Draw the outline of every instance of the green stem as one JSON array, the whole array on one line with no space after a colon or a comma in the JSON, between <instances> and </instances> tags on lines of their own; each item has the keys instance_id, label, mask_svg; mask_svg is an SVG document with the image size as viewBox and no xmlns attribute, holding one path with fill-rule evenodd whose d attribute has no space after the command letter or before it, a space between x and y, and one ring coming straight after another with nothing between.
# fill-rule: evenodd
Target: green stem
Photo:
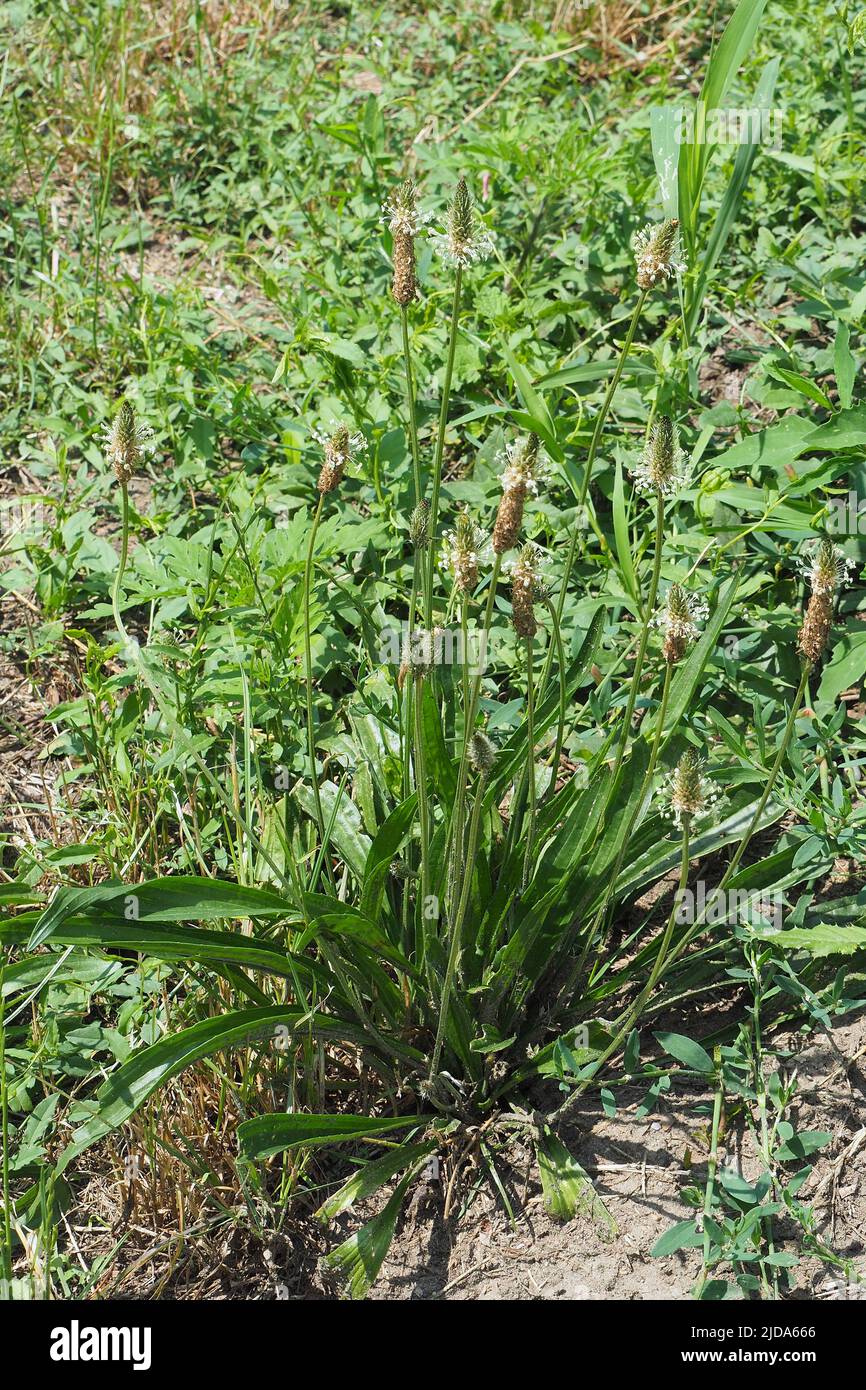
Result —
<instances>
[{"instance_id":1,"label":"green stem","mask_svg":"<svg viewBox=\"0 0 866 1390\"><path fill-rule=\"evenodd\" d=\"M450 946L442 992L439 1017L430 1071L431 1081L438 1073L444 1041L451 994L460 954L462 928L468 905L478 845L481 812L484 789L484 776L479 781L471 817L467 858L461 889L460 901L452 924Z\"/></svg>"},{"instance_id":2,"label":"green stem","mask_svg":"<svg viewBox=\"0 0 866 1390\"><path fill-rule=\"evenodd\" d=\"M403 742L401 757L403 774L402 789L403 800L407 799L411 792L411 751L412 741L414 684L410 679L404 682L401 715L401 735ZM414 550L412 587L409 607L408 638L411 645L416 613L419 567L419 550ZM403 902L403 919L404 949L408 940L409 907L411 894L411 884L408 876L404 883ZM408 868L412 867L411 840L407 849Z\"/></svg>"},{"instance_id":3,"label":"green stem","mask_svg":"<svg viewBox=\"0 0 866 1390\"><path fill-rule=\"evenodd\" d=\"M12 1280L11 1198L10 1194L9 1161L8 1088L6 1070L5 1041L5 999L3 991L6 964L5 949L0 964L0 1129L2 1129L2 1162L3 1232L4 1239L2 1269L4 1278Z\"/></svg>"},{"instance_id":4,"label":"green stem","mask_svg":"<svg viewBox=\"0 0 866 1390\"><path fill-rule=\"evenodd\" d=\"M627 746L647 648L651 621L655 606L660 576L663 544L664 510L664 500L660 493L656 500L655 552L653 569L647 603L645 620L642 625L641 635L636 659L612 777L610 795L612 796Z\"/></svg>"},{"instance_id":5,"label":"green stem","mask_svg":"<svg viewBox=\"0 0 866 1390\"><path fill-rule=\"evenodd\" d=\"M594 462L611 404L623 372L628 353L632 345L646 297L648 291L642 291L638 298L620 354L600 411L596 418L589 448L567 560L557 606L557 621L561 624L566 595L577 552L581 529L581 520L589 489Z\"/></svg>"},{"instance_id":6,"label":"green stem","mask_svg":"<svg viewBox=\"0 0 866 1390\"><path fill-rule=\"evenodd\" d=\"M124 645L128 645L128 635L120 613L120 602L123 579L128 557L129 535L129 503L128 486L126 481L121 481L121 547L119 560L112 591L112 606L116 627Z\"/></svg>"},{"instance_id":7,"label":"green stem","mask_svg":"<svg viewBox=\"0 0 866 1390\"><path fill-rule=\"evenodd\" d=\"M753 1054L753 1084L757 1101L760 1125L760 1150L765 1169L775 1177L771 1153L767 1112L767 1093L763 1067L763 1056L761 1019L762 985L760 968L751 952L746 951L752 973L753 983L752 1020L754 1037ZM763 1223L770 1257L775 1253L772 1215L764 1217ZM773 1295L778 1298L778 1272L773 1266ZM765 1292L770 1292L766 1274L766 1267L762 1260L761 1265Z\"/></svg>"},{"instance_id":8,"label":"green stem","mask_svg":"<svg viewBox=\"0 0 866 1390\"><path fill-rule=\"evenodd\" d=\"M315 736L313 698L313 680L310 623L310 602L316 537L322 514L325 494L320 492L309 536L304 575L303 616L304 629L306 720L308 761L314 797L320 845L326 853L326 830L318 777L315 749ZM327 853L326 862L331 883L334 888L333 870ZM315 891L315 878L311 884L311 891Z\"/></svg>"},{"instance_id":9,"label":"green stem","mask_svg":"<svg viewBox=\"0 0 866 1390\"><path fill-rule=\"evenodd\" d=\"M719 1134L723 1096L723 1082L720 1061L720 1051L717 1047L715 1054L718 1079L714 1102L711 1135L711 1146L708 1160L707 1177L703 1207L704 1230L703 1261L701 1275L695 1291L695 1299L700 1300L707 1281L711 1243L710 1234L706 1227L707 1218L711 1217L713 1203L715 1179L718 1159Z\"/></svg>"},{"instance_id":10,"label":"green stem","mask_svg":"<svg viewBox=\"0 0 866 1390\"><path fill-rule=\"evenodd\" d=\"M527 637L526 642L527 664L527 767L529 794L529 815L526 833L526 842L521 885L521 891L525 890L529 880L533 847L536 813L535 739L534 720L533 637Z\"/></svg>"},{"instance_id":11,"label":"green stem","mask_svg":"<svg viewBox=\"0 0 866 1390\"><path fill-rule=\"evenodd\" d=\"M402 342L406 379L408 417L414 480L414 502L416 506L421 501L423 494L420 467L420 455L417 430L414 378L412 367L408 328L408 311L406 306L401 306L401 320Z\"/></svg>"},{"instance_id":12,"label":"green stem","mask_svg":"<svg viewBox=\"0 0 866 1390\"><path fill-rule=\"evenodd\" d=\"M434 459L429 538L430 551L425 598L425 623L429 629L432 624L432 606L435 566L435 550L443 456L450 402L450 393L456 349L462 280L462 267L458 265L456 269L448 349L444 379L437 440Z\"/></svg>"},{"instance_id":13,"label":"green stem","mask_svg":"<svg viewBox=\"0 0 866 1390\"><path fill-rule=\"evenodd\" d=\"M423 675L416 675L414 679L413 699L415 728L413 753L415 773L415 781L418 797L419 819L421 842L421 891L420 918L422 926L419 966L423 960L426 953L424 945L426 939L425 912L430 893L430 864L429 860L430 832L429 811L424 760L422 708L423 710Z\"/></svg>"},{"instance_id":14,"label":"green stem","mask_svg":"<svg viewBox=\"0 0 866 1390\"><path fill-rule=\"evenodd\" d=\"M503 557L497 553L494 559L483 620L481 647L478 653L479 664L472 683L468 709L464 709L463 745L455 794L454 809L449 829L449 843L446 847L446 860L450 849L449 891L453 893L457 880L462 848L462 830L464 819L464 804L469 762L469 749L479 702L480 690L486 658L496 594Z\"/></svg>"},{"instance_id":15,"label":"green stem","mask_svg":"<svg viewBox=\"0 0 866 1390\"><path fill-rule=\"evenodd\" d=\"M557 777L564 739L566 712L566 670L564 649L561 632L553 603L548 602L546 606L551 617L553 636L543 670L540 685L540 691L544 688L549 667L549 657L555 646L559 678L559 706L556 738L551 766L551 777L544 797L555 794Z\"/></svg>"},{"instance_id":16,"label":"green stem","mask_svg":"<svg viewBox=\"0 0 866 1390\"><path fill-rule=\"evenodd\" d=\"M676 920L688 881L690 837L690 816L684 816L678 891L675 895L666 927L648 981L624 1015L611 1042L593 1065L593 1075L578 1083L567 1100L551 1117L551 1123L560 1121L568 1115L579 1097L593 1081L609 1058L617 1053L639 1017L666 965Z\"/></svg>"}]
</instances>

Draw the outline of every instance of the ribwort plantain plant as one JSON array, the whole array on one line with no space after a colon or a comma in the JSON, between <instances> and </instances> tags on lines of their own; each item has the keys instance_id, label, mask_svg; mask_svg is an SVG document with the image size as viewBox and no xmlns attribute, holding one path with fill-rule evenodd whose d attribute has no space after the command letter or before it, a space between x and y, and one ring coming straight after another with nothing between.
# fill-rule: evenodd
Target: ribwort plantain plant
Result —
<instances>
[{"instance_id":1,"label":"ribwort plantain plant","mask_svg":"<svg viewBox=\"0 0 866 1390\"><path fill-rule=\"evenodd\" d=\"M466 179L459 178L438 233L412 180L399 184L383 207L392 261L389 288L409 486L394 486L390 565L381 587L366 591L364 543L341 539L369 508L355 506L351 474L381 464L390 421L361 414L347 390L346 417L297 452L301 522L276 591L265 596L239 526L236 547L220 556L213 536L209 565L245 563L263 640L286 645L273 665L237 659L226 682L236 702L220 733L167 638L136 647L124 627L124 581L130 566L128 485L153 437L124 399L108 432L107 457L120 488L121 553L110 591L124 685L145 734L140 756L177 764L186 789L177 814L202 870L62 887L47 905L26 894L4 922L4 941L66 947L83 941L187 966L207 981L205 1015L135 1050L104 1081L55 1168L58 1176L91 1144L124 1124L179 1072L243 1044L258 1049L240 1090L238 1141L246 1182L259 1198L281 1201L301 1179L272 1163L335 1143L379 1145L375 1157L318 1207L323 1222L396 1180L384 1209L329 1257L356 1297L376 1278L407 1191L433 1155L451 1156L521 1131L537 1150L550 1210L573 1215L589 1187L560 1136L648 1016L723 976L731 923L702 911L683 924L677 908L696 871L750 892L765 889L772 866L745 862L757 836L789 811L783 786L810 680L825 662L850 561L829 539L819 539L804 558L810 594L798 636L783 632L776 655L785 716L763 719L759 758L703 708L724 679L718 648L728 625L748 618L737 602L740 550L719 544L706 564L682 515L700 462L688 385L653 378L619 416L619 392L652 310L668 343L681 333L674 291L685 271L675 216L638 231L628 264L626 335L600 368L601 400L585 438L566 398L547 417L531 380L513 374L520 400L481 406L508 422L475 464L463 457L456 487L446 457L458 347L472 329L471 269L493 246ZM420 404L412 334L427 274L443 332L441 391L432 409ZM346 604L356 626L349 681L332 678L327 644L316 641L319 613ZM674 872L676 899L659 921L643 912L630 932L623 909ZM220 580L209 569L201 615L218 610L228 651L242 604L221 606ZM232 851L215 864L201 848L201 824L225 827ZM578 507L571 531L551 519L550 499L572 490ZM425 270L424 237L442 253L448 272ZM784 845L785 882L803 881ZM628 431L638 418L644 440L638 457ZM374 638L400 630L386 658ZM202 685L226 675L213 661ZM3 1085L4 1193L8 1186ZM0 998L0 1082L5 1077ZM279 784L263 770L279 758Z\"/></svg>"}]
</instances>

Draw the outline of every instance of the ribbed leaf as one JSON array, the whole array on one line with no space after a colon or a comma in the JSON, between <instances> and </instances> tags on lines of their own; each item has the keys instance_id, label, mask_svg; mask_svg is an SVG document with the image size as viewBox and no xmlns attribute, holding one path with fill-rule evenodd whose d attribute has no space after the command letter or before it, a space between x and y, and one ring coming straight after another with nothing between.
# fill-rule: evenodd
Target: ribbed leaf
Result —
<instances>
[{"instance_id":1,"label":"ribbed leaf","mask_svg":"<svg viewBox=\"0 0 866 1390\"><path fill-rule=\"evenodd\" d=\"M617 1226L615 1220L595 1190L591 1180L567 1148L548 1130L537 1141L537 1154L546 1211L555 1219L568 1221L579 1212L591 1218L602 1236L609 1239L617 1234Z\"/></svg>"},{"instance_id":2,"label":"ribbed leaf","mask_svg":"<svg viewBox=\"0 0 866 1390\"><path fill-rule=\"evenodd\" d=\"M72 1148L76 1153L125 1121L165 1082L192 1064L225 1048L253 1041L272 1043L280 1026L292 1032L300 1027L333 1042L351 1042L357 1045L369 1045L370 1040L363 1029L346 1021L323 1015L310 1015L300 1008L284 1006L267 1006L233 1011L200 1022L135 1053L112 1074L97 1093L94 1115L74 1136Z\"/></svg>"},{"instance_id":3,"label":"ribbed leaf","mask_svg":"<svg viewBox=\"0 0 866 1390\"><path fill-rule=\"evenodd\" d=\"M325 1258L324 1262L327 1267L339 1273L346 1280L346 1295L353 1300L363 1299L377 1276L392 1241L400 1209L409 1186L425 1160L420 1158L410 1167L382 1212L365 1225Z\"/></svg>"},{"instance_id":4,"label":"ribbed leaf","mask_svg":"<svg viewBox=\"0 0 866 1390\"><path fill-rule=\"evenodd\" d=\"M668 730L674 731L692 702L707 662L716 648L736 594L739 576L734 575L720 590L715 608L702 635L678 669L671 683L666 723Z\"/></svg>"},{"instance_id":5,"label":"ribbed leaf","mask_svg":"<svg viewBox=\"0 0 866 1390\"><path fill-rule=\"evenodd\" d=\"M393 1117L367 1117L348 1114L312 1114L280 1112L255 1117L240 1124L237 1130L241 1156L250 1160L264 1159L285 1150L300 1146L314 1146L380 1137L401 1129L423 1127L432 1123L432 1117L405 1116Z\"/></svg>"},{"instance_id":6,"label":"ribbed leaf","mask_svg":"<svg viewBox=\"0 0 866 1390\"><path fill-rule=\"evenodd\" d=\"M396 1174L417 1160L425 1159L436 1150L439 1141L431 1140L425 1143L404 1145L387 1153L381 1158L366 1164L351 1176L316 1212L317 1219L326 1224L361 1201L371 1196Z\"/></svg>"},{"instance_id":7,"label":"ribbed leaf","mask_svg":"<svg viewBox=\"0 0 866 1390\"><path fill-rule=\"evenodd\" d=\"M377 919L383 893L383 883L391 865L411 829L417 808L417 792L413 794L394 809L379 829L373 841L366 861L360 907L361 912L373 920Z\"/></svg>"},{"instance_id":8,"label":"ribbed leaf","mask_svg":"<svg viewBox=\"0 0 866 1390\"><path fill-rule=\"evenodd\" d=\"M179 876L158 879L135 885L103 884L95 887L59 889L37 923L30 940L30 950L43 943L70 917L85 912L113 921L166 922L189 920L208 921L227 918L269 918L292 915L291 903L271 889L247 887L226 881L194 876Z\"/></svg>"}]
</instances>

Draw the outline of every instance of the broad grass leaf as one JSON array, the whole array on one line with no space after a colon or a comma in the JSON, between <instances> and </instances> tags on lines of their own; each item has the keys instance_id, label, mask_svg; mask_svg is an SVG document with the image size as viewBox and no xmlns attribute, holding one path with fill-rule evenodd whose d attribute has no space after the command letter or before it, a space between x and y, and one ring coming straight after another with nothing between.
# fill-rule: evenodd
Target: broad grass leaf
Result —
<instances>
[{"instance_id":1,"label":"broad grass leaf","mask_svg":"<svg viewBox=\"0 0 866 1390\"><path fill-rule=\"evenodd\" d=\"M344 1113L316 1114L278 1112L254 1117L241 1123L237 1131L241 1156L248 1160L260 1160L299 1146L314 1146L381 1137L402 1129L428 1126L433 1117L402 1116L398 1117L367 1117Z\"/></svg>"}]
</instances>

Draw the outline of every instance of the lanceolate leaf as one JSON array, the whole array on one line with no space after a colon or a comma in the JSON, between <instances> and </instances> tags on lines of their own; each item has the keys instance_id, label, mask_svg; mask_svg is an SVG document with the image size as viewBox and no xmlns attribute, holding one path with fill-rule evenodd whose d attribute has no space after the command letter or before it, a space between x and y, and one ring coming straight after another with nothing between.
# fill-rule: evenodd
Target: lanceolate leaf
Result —
<instances>
[{"instance_id":1,"label":"lanceolate leaf","mask_svg":"<svg viewBox=\"0 0 866 1390\"><path fill-rule=\"evenodd\" d=\"M365 867L360 909L369 918L376 919L383 894L383 882L406 837L410 832L417 809L417 794L413 793L391 813L380 828L371 846Z\"/></svg>"},{"instance_id":2,"label":"lanceolate leaf","mask_svg":"<svg viewBox=\"0 0 866 1390\"><path fill-rule=\"evenodd\" d=\"M426 1160L422 1158L416 1160L408 1170L382 1212L365 1225L325 1258L326 1266L341 1274L346 1282L346 1295L353 1300L363 1299L377 1276L392 1241L398 1216L408 1187Z\"/></svg>"},{"instance_id":3,"label":"lanceolate leaf","mask_svg":"<svg viewBox=\"0 0 866 1390\"><path fill-rule=\"evenodd\" d=\"M369 1046L370 1038L363 1028L344 1020L287 1006L268 1006L232 1011L200 1022L135 1053L112 1074L97 1093L94 1115L74 1136L72 1150L67 1150L66 1160L126 1120L165 1082L192 1064L225 1048L255 1041L263 1045L274 1045L275 1040L301 1030L334 1042L349 1042L359 1046Z\"/></svg>"},{"instance_id":4,"label":"lanceolate leaf","mask_svg":"<svg viewBox=\"0 0 866 1390\"><path fill-rule=\"evenodd\" d=\"M193 927L175 926L156 926L141 922L109 921L83 915L66 919L51 932L51 941L59 945L138 951L160 960L233 963L246 968L287 977L297 972L302 978L320 977L322 985L329 989L332 984L315 961L292 954L274 943L238 932L215 932ZM25 920L14 918L0 925L0 943L24 943L27 939L26 923L34 918L28 913Z\"/></svg>"},{"instance_id":5,"label":"lanceolate leaf","mask_svg":"<svg viewBox=\"0 0 866 1390\"><path fill-rule=\"evenodd\" d=\"M191 876L177 876L131 885L105 884L94 887L59 889L34 928L29 945L31 949L46 941L65 920L84 912L114 921L143 922L209 921L228 918L269 918L291 916L293 911L289 901L271 889L253 888L221 880Z\"/></svg>"},{"instance_id":6,"label":"lanceolate leaf","mask_svg":"<svg viewBox=\"0 0 866 1390\"><path fill-rule=\"evenodd\" d=\"M409 1165L434 1153L438 1144L438 1140L431 1140L424 1143L402 1145L358 1169L316 1212L317 1219L325 1224L375 1193L386 1182Z\"/></svg>"},{"instance_id":7,"label":"lanceolate leaf","mask_svg":"<svg viewBox=\"0 0 866 1390\"><path fill-rule=\"evenodd\" d=\"M569 1220L579 1212L590 1217L602 1236L610 1240L618 1232L615 1220L595 1190L589 1177L564 1145L547 1130L537 1141L537 1155L542 1183L545 1208L550 1216L560 1220Z\"/></svg>"},{"instance_id":8,"label":"lanceolate leaf","mask_svg":"<svg viewBox=\"0 0 866 1390\"><path fill-rule=\"evenodd\" d=\"M300 1146L313 1146L388 1136L395 1131L419 1127L424 1128L433 1122L431 1117L406 1116L392 1117L368 1117L345 1114L270 1113L245 1121L237 1128L241 1155L250 1160L263 1159L285 1150Z\"/></svg>"}]
</instances>

